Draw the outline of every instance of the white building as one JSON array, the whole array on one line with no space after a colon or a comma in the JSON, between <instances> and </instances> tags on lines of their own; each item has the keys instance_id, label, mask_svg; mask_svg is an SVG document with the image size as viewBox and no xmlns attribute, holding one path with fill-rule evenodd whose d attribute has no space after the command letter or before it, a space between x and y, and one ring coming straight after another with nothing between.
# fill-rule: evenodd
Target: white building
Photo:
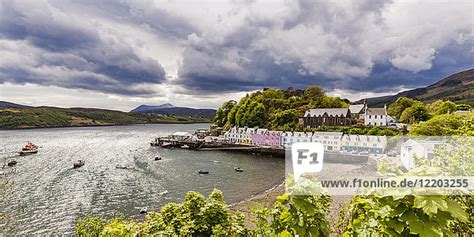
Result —
<instances>
[{"instance_id":1,"label":"white building","mask_svg":"<svg viewBox=\"0 0 474 237\"><path fill-rule=\"evenodd\" d=\"M391 116L387 114L386 106L383 107L385 108L367 108L365 112L364 119L364 124L367 126L388 126L393 123L395 123L395 121Z\"/></svg>"},{"instance_id":2,"label":"white building","mask_svg":"<svg viewBox=\"0 0 474 237\"><path fill-rule=\"evenodd\" d=\"M339 151L341 148L341 141L343 133L341 132L315 132L313 133L311 141L314 142L322 143L324 145L324 149L327 151Z\"/></svg>"},{"instance_id":3,"label":"white building","mask_svg":"<svg viewBox=\"0 0 474 237\"><path fill-rule=\"evenodd\" d=\"M240 144L241 140L241 134L239 134L239 131L237 127L232 127L232 128L224 133L224 139L230 142L231 143L236 143Z\"/></svg>"},{"instance_id":4,"label":"white building","mask_svg":"<svg viewBox=\"0 0 474 237\"><path fill-rule=\"evenodd\" d=\"M252 143L252 137L256 130L255 128L246 128L241 135L241 144L251 145Z\"/></svg>"},{"instance_id":5,"label":"white building","mask_svg":"<svg viewBox=\"0 0 474 237\"><path fill-rule=\"evenodd\" d=\"M282 133L281 134L281 146L285 148L289 148L293 143L302 142L311 142L312 137L312 133L310 132L284 132Z\"/></svg>"},{"instance_id":6,"label":"white building","mask_svg":"<svg viewBox=\"0 0 474 237\"><path fill-rule=\"evenodd\" d=\"M403 165L407 170L409 170L415 167L415 156L420 159L428 159L430 160L434 158L434 150L443 143L439 141L423 140L416 140L410 139L402 144L400 154L400 158Z\"/></svg>"},{"instance_id":7,"label":"white building","mask_svg":"<svg viewBox=\"0 0 474 237\"><path fill-rule=\"evenodd\" d=\"M193 135L191 133L185 132L176 132L171 135L170 134L170 138L178 140L186 140L191 139Z\"/></svg>"},{"instance_id":8,"label":"white building","mask_svg":"<svg viewBox=\"0 0 474 237\"><path fill-rule=\"evenodd\" d=\"M385 150L387 146L387 136L358 135L353 135L343 134L341 141L341 150L347 152L353 152L358 153L365 152L375 154L382 154Z\"/></svg>"}]
</instances>

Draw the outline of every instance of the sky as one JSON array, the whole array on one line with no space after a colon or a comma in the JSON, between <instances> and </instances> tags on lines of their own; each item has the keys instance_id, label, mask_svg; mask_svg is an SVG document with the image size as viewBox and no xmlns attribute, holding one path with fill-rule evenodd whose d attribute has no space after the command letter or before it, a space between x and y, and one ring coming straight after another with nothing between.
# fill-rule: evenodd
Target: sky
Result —
<instances>
[{"instance_id":1,"label":"sky","mask_svg":"<svg viewBox=\"0 0 474 237\"><path fill-rule=\"evenodd\" d=\"M238 100L247 93L268 87L281 88L305 88L311 85L320 85L328 94L355 100L394 93L431 84L451 74L474 67L474 2L469 0L333 0L329 1L287 0L260 1L254 0L191 1L165 0L103 1L81 0L18 1L0 0L0 100L36 106L43 105L66 107L93 107L128 111L141 104L156 105L165 103L196 108L218 108L225 100Z\"/></svg>"}]
</instances>

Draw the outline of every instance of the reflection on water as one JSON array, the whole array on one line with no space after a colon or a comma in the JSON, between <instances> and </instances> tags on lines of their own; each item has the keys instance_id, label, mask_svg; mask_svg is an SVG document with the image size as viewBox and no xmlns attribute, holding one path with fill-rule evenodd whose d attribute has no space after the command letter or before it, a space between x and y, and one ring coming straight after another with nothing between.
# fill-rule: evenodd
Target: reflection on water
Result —
<instances>
[{"instance_id":1,"label":"reflection on water","mask_svg":"<svg viewBox=\"0 0 474 237\"><path fill-rule=\"evenodd\" d=\"M137 216L141 207L148 207L148 211L159 209L164 203L181 200L187 191L198 191L208 195L214 187L222 190L228 202L240 201L282 182L284 175L284 159L222 152L196 151L177 149L162 149L149 146L149 142L155 137L178 131L192 131L199 128L207 128L209 124L193 124L189 125L142 125L107 127L71 128L0 131L0 162L6 162L5 158L21 148L28 140L41 146L39 154L23 157L16 157L18 163L13 179L15 183L14 195L10 196L6 209L10 211L17 224L16 229L9 234L33 234L70 233L77 218L86 213L112 215L116 211L121 212L128 216ZM86 165L78 169L72 169L73 164L78 158L86 161ZM197 174L198 169L210 171L208 175ZM234 172L234 166L240 166L245 172ZM156 162L153 158L159 154L164 159ZM129 167L127 169L116 169L117 165Z\"/></svg>"}]
</instances>

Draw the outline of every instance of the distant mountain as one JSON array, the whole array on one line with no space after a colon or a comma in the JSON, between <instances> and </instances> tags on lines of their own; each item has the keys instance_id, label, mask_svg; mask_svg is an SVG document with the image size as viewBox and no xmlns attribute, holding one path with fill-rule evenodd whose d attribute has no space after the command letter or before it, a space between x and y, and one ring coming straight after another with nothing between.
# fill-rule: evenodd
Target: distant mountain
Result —
<instances>
[{"instance_id":1,"label":"distant mountain","mask_svg":"<svg viewBox=\"0 0 474 237\"><path fill-rule=\"evenodd\" d=\"M169 103L165 103L167 104L164 104L156 106L145 105L141 105L134 109L129 112L138 112L136 113L144 112L157 109L171 108L175 107L175 106Z\"/></svg>"},{"instance_id":2,"label":"distant mountain","mask_svg":"<svg viewBox=\"0 0 474 237\"><path fill-rule=\"evenodd\" d=\"M18 104L13 103L4 101L0 101L0 107L1 109L14 108L31 108L31 106L29 106Z\"/></svg>"},{"instance_id":3,"label":"distant mountain","mask_svg":"<svg viewBox=\"0 0 474 237\"><path fill-rule=\"evenodd\" d=\"M176 107L169 103L160 105L157 106L141 105L134 109L129 112L139 113L160 114L165 115L188 116L195 116L213 118L216 112L216 110L212 109L199 109L183 107Z\"/></svg>"},{"instance_id":4,"label":"distant mountain","mask_svg":"<svg viewBox=\"0 0 474 237\"><path fill-rule=\"evenodd\" d=\"M458 103L465 103L474 106L474 69L469 69L464 71L451 75L429 86L401 92L395 95L370 98L367 99L367 105L374 107L381 107L385 104L390 104L400 97L405 97L412 98L426 102L432 102L438 100L449 100ZM362 100L355 102L360 104L364 101Z\"/></svg>"}]
</instances>

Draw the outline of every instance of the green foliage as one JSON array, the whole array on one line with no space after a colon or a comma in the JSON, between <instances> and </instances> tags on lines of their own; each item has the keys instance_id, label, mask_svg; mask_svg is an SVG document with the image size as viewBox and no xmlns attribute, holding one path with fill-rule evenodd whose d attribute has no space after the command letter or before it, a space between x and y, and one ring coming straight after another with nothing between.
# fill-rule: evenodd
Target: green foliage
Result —
<instances>
[{"instance_id":1,"label":"green foliage","mask_svg":"<svg viewBox=\"0 0 474 237\"><path fill-rule=\"evenodd\" d=\"M421 121L425 121L429 119L430 115L427 108L426 107L422 102L416 101L411 106L411 107L406 108L402 113L399 118L399 120L404 122L407 123L415 123Z\"/></svg>"},{"instance_id":2,"label":"green foliage","mask_svg":"<svg viewBox=\"0 0 474 237\"><path fill-rule=\"evenodd\" d=\"M473 121L474 113L464 115L454 114L445 114L436 116L427 121L422 124L415 124L409 134L416 136L442 136L461 135L474 136L474 125Z\"/></svg>"},{"instance_id":3,"label":"green foliage","mask_svg":"<svg viewBox=\"0 0 474 237\"><path fill-rule=\"evenodd\" d=\"M285 194L277 198L277 201L272 209L262 209L254 211L254 222L257 227L254 233L259 236L328 236L330 231L329 224L326 217L329 213L329 204L331 200L330 197L323 195L293 195Z\"/></svg>"},{"instance_id":4,"label":"green foliage","mask_svg":"<svg viewBox=\"0 0 474 237\"><path fill-rule=\"evenodd\" d=\"M439 115L449 113L453 113L458 110L458 106L454 103L450 101L445 101L439 100L434 102L429 105L430 112L435 115Z\"/></svg>"},{"instance_id":5,"label":"green foliage","mask_svg":"<svg viewBox=\"0 0 474 237\"><path fill-rule=\"evenodd\" d=\"M246 126L253 127L255 126L268 128L276 130L287 129L295 129L299 127L297 118L303 115L306 109L315 108L342 107L348 107L348 101L335 97L326 96L323 90L315 85L303 90L289 88L288 90L272 89L267 88L262 91L258 91L254 93L247 95L240 100L238 104L230 101L223 104L218 110L214 119L214 124L221 126L226 130L233 126Z\"/></svg>"},{"instance_id":6,"label":"green foliage","mask_svg":"<svg viewBox=\"0 0 474 237\"><path fill-rule=\"evenodd\" d=\"M101 217L94 217L86 216L77 223L75 227L75 234L78 236L132 236L136 235L157 236L161 235L168 236L244 236L249 233L244 224L244 215L239 213L231 214L219 190L214 190L208 198L196 192L189 192L185 198L183 204L169 203L163 206L159 212L149 213L143 222L138 222L121 218L115 218L108 220Z\"/></svg>"},{"instance_id":7,"label":"green foliage","mask_svg":"<svg viewBox=\"0 0 474 237\"><path fill-rule=\"evenodd\" d=\"M400 97L393 103L389 105L387 110L388 114L389 114L396 117L396 118L400 118L405 109L409 108L417 102L416 100L409 98L404 97Z\"/></svg>"},{"instance_id":8,"label":"green foliage","mask_svg":"<svg viewBox=\"0 0 474 237\"><path fill-rule=\"evenodd\" d=\"M401 135L399 129L390 127L368 126L323 126L318 128L301 129L301 131L312 132L342 132L348 134L363 135L390 136L394 136Z\"/></svg>"},{"instance_id":9,"label":"green foliage","mask_svg":"<svg viewBox=\"0 0 474 237\"><path fill-rule=\"evenodd\" d=\"M451 229L454 223L459 222L466 223L468 220L468 215L459 203L455 202L446 196L413 196L415 195L385 196L372 195L368 196L355 196L351 205L352 217L348 229L345 235L350 236L354 235L365 236L381 236L385 235L392 236L408 236L412 235L425 236L455 236Z\"/></svg>"}]
</instances>

